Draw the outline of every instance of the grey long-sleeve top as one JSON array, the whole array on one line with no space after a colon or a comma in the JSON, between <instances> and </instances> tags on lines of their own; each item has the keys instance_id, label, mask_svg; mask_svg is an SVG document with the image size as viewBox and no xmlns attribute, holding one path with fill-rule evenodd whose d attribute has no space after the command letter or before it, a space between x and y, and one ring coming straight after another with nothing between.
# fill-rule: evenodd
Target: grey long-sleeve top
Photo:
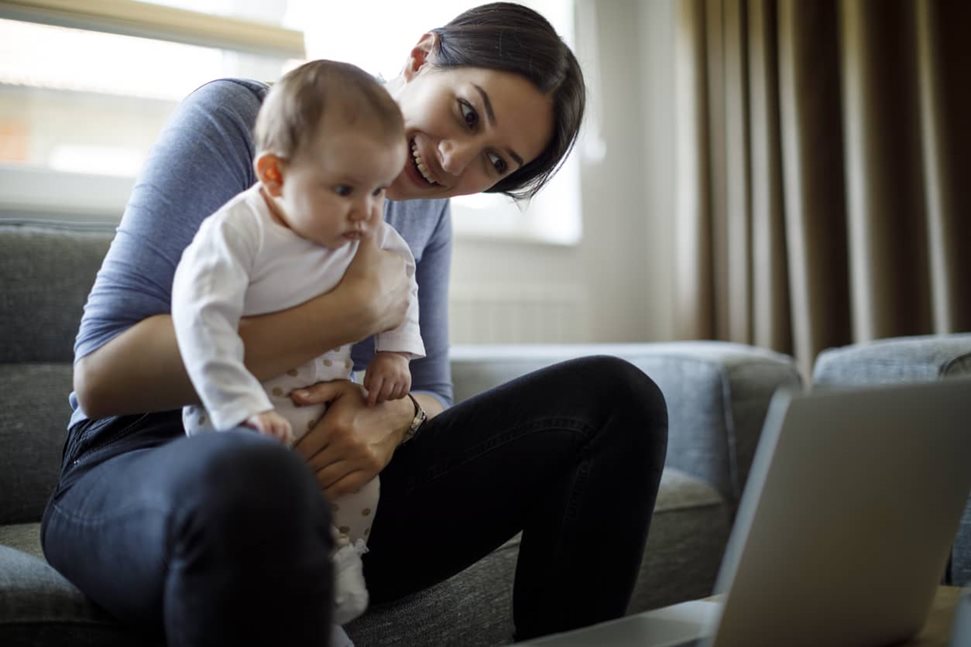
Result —
<instances>
[{"instance_id":1,"label":"grey long-sleeve top","mask_svg":"<svg viewBox=\"0 0 971 647\"><path fill-rule=\"evenodd\" d=\"M254 81L230 79L215 81L200 87L182 102L159 137L132 192L126 210L87 301L75 345L75 360L91 353L134 324L150 316L170 313L173 277L184 248L191 242L203 219L257 181L253 169L254 147L252 128L268 86ZM433 200L387 201L384 218L403 236L415 258L419 294L420 328L427 356L411 362L413 390L433 394L447 407L453 401L448 355L447 301L452 239L449 201ZM366 367L373 353L373 340L364 340L352 350L356 370ZM72 392L72 425L86 418Z\"/></svg>"}]
</instances>

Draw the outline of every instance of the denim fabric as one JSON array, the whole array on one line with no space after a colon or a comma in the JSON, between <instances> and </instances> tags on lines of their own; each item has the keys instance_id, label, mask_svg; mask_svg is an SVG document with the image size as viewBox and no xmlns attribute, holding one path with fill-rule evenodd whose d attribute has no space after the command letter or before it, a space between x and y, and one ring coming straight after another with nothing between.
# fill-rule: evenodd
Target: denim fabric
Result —
<instances>
[{"instance_id":1,"label":"denim fabric","mask_svg":"<svg viewBox=\"0 0 971 647\"><path fill-rule=\"evenodd\" d=\"M399 448L382 475L382 494L364 561L373 603L388 601L428 587L473 564L521 530L523 534L516 574L514 605L517 638L521 639L617 617L624 613L638 573L664 460L667 426L664 398L653 382L633 365L611 356L576 359L532 373L462 403L433 418L413 441ZM328 512L308 470L294 454L254 433L238 431L183 438L177 411L74 427L65 452L65 473L45 515L43 535L47 559L90 598L123 621L147 631L164 632L169 644L326 644L330 590Z\"/></svg>"},{"instance_id":2,"label":"denim fabric","mask_svg":"<svg viewBox=\"0 0 971 647\"><path fill-rule=\"evenodd\" d=\"M94 602L142 633L164 635L168 645L325 644L330 632L331 586L331 540L329 510L309 469L294 453L267 437L243 430L184 437L178 412L108 419L72 428L65 450L62 483L45 510L42 535L46 559Z\"/></svg>"}]
</instances>

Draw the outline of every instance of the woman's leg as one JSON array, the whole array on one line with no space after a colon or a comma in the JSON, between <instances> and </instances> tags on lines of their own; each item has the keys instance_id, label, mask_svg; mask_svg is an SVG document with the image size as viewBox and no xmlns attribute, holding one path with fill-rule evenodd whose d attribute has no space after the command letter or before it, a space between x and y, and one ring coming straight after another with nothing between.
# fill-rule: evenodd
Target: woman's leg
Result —
<instances>
[{"instance_id":1,"label":"woman's leg","mask_svg":"<svg viewBox=\"0 0 971 647\"><path fill-rule=\"evenodd\" d=\"M667 434L667 415L664 399L656 385L635 366L613 357L594 357L570 361L532 373L453 407L430 421L414 441L400 448L382 475L382 495L364 563L373 602L393 599L445 579L492 551L517 532L523 531L514 589L514 618L518 640L623 616L636 580L664 462Z\"/></svg>"},{"instance_id":2,"label":"woman's leg","mask_svg":"<svg viewBox=\"0 0 971 647\"><path fill-rule=\"evenodd\" d=\"M164 631L168 645L237 645L241 644L324 645L330 633L331 593L331 539L329 509L304 462L281 444L246 430L178 438L154 447L132 449L103 461L72 480L70 468L65 476L72 484L53 498L44 517L44 546L48 561L94 601L126 623L147 632ZM179 424L177 416L147 417L142 429L125 430L124 442L138 441L139 434L160 436L158 426Z\"/></svg>"}]
</instances>

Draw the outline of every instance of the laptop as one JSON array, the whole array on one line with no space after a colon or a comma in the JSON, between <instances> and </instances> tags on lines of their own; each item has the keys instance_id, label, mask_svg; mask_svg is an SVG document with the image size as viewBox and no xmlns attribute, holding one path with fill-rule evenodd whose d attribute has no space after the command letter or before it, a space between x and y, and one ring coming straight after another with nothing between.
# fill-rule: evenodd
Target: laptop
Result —
<instances>
[{"instance_id":1,"label":"laptop","mask_svg":"<svg viewBox=\"0 0 971 647\"><path fill-rule=\"evenodd\" d=\"M928 383L806 392L780 391L773 397L717 580L715 598L688 602L520 644L550 647L609 646L656 647L850 646L885 645L908 639L921 630L942 576L971 486L971 378Z\"/></svg>"}]
</instances>

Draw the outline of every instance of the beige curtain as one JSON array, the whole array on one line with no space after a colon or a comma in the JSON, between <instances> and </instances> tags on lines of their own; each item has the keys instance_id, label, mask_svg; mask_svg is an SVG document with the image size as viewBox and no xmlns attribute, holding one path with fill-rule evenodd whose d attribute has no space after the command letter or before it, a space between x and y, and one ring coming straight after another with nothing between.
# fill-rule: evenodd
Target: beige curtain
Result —
<instances>
[{"instance_id":1,"label":"beige curtain","mask_svg":"<svg viewBox=\"0 0 971 647\"><path fill-rule=\"evenodd\" d=\"M818 351L828 347L893 336L971 330L971 3L964 0L679 0L678 67L678 326L684 337L724 339L754 344L795 355L807 374Z\"/></svg>"}]
</instances>

